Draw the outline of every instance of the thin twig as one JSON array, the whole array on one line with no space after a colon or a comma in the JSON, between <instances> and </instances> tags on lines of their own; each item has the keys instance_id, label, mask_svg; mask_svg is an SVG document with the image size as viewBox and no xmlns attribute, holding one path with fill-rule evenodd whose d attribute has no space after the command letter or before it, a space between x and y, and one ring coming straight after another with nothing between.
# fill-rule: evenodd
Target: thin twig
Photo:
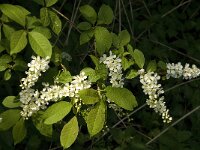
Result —
<instances>
[{"instance_id":1,"label":"thin twig","mask_svg":"<svg viewBox=\"0 0 200 150\"><path fill-rule=\"evenodd\" d=\"M121 20L121 4L120 0L118 0L118 4L119 12L119 34L121 31L121 23L122 25Z\"/></svg>"},{"instance_id":2,"label":"thin twig","mask_svg":"<svg viewBox=\"0 0 200 150\"><path fill-rule=\"evenodd\" d=\"M180 118L176 121L166 128L156 136L152 139L145 144L148 145L152 143L153 142L162 135L166 132L172 127L174 126L187 117L196 111L200 108L200 105L198 106L191 111L186 114Z\"/></svg>"},{"instance_id":3,"label":"thin twig","mask_svg":"<svg viewBox=\"0 0 200 150\"><path fill-rule=\"evenodd\" d=\"M180 7L184 6L186 4L191 2L193 0L189 0L187 1L186 1L182 3L182 2L178 5L167 12L160 17L163 18L171 13Z\"/></svg>"},{"instance_id":4,"label":"thin twig","mask_svg":"<svg viewBox=\"0 0 200 150\"><path fill-rule=\"evenodd\" d=\"M168 49L173 51L186 57L191 59L192 60L196 61L196 62L200 63L200 60L196 58L189 56L179 51L164 44L160 42L152 40L149 40L152 42L160 45L164 47L168 48Z\"/></svg>"}]
</instances>

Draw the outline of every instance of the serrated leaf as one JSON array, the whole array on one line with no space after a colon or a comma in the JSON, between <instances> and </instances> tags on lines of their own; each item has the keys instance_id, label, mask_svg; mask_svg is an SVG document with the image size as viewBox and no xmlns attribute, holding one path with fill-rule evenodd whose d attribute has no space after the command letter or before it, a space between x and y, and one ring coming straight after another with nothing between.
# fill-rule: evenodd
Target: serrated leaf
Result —
<instances>
[{"instance_id":1,"label":"serrated leaf","mask_svg":"<svg viewBox=\"0 0 200 150\"><path fill-rule=\"evenodd\" d=\"M4 111L4 112L0 114L0 118L2 118L2 122L0 124L0 130L3 130L4 131L9 129L16 124L16 122L20 119L21 115L20 114L20 110L16 109L10 109L6 111Z\"/></svg>"},{"instance_id":2,"label":"serrated leaf","mask_svg":"<svg viewBox=\"0 0 200 150\"><path fill-rule=\"evenodd\" d=\"M114 17L112 9L111 10L110 6L103 4L100 8L99 12L98 13L98 17L97 24L107 24L107 25L112 23Z\"/></svg>"},{"instance_id":3,"label":"serrated leaf","mask_svg":"<svg viewBox=\"0 0 200 150\"><path fill-rule=\"evenodd\" d=\"M9 41L11 37L11 36L15 31L16 30L12 27L5 24L3 24L3 31L5 36Z\"/></svg>"},{"instance_id":4,"label":"serrated leaf","mask_svg":"<svg viewBox=\"0 0 200 150\"><path fill-rule=\"evenodd\" d=\"M63 128L61 132L60 139L61 144L64 149L65 147L65 149L70 147L75 141L78 135L79 130L78 123L76 116L74 116Z\"/></svg>"},{"instance_id":5,"label":"serrated leaf","mask_svg":"<svg viewBox=\"0 0 200 150\"><path fill-rule=\"evenodd\" d=\"M99 96L97 91L93 89L85 89L80 91L78 92L80 93L78 93L80 97L81 98L83 103L86 104L94 104L99 101Z\"/></svg>"},{"instance_id":6,"label":"serrated leaf","mask_svg":"<svg viewBox=\"0 0 200 150\"><path fill-rule=\"evenodd\" d=\"M124 88L118 88L109 86L104 90L106 90L106 94L107 98L108 98L116 104L121 107L127 110L133 111L131 110L135 109L133 108L137 106L137 102L135 97L128 89Z\"/></svg>"},{"instance_id":7,"label":"serrated leaf","mask_svg":"<svg viewBox=\"0 0 200 150\"><path fill-rule=\"evenodd\" d=\"M90 5L86 5L82 6L79 8L81 13L86 20L93 24L95 23L97 18L97 14L95 10L94 11L94 7L93 9Z\"/></svg>"},{"instance_id":8,"label":"serrated leaf","mask_svg":"<svg viewBox=\"0 0 200 150\"><path fill-rule=\"evenodd\" d=\"M53 130L52 125L48 125L44 124L42 116L44 113L44 112L39 111L37 114L32 117L32 120L34 125L39 132L43 135L47 137L51 137L53 132Z\"/></svg>"},{"instance_id":9,"label":"serrated leaf","mask_svg":"<svg viewBox=\"0 0 200 150\"><path fill-rule=\"evenodd\" d=\"M112 37L110 33L106 28L102 27L96 27L95 30L95 34L96 48L97 52L101 55L108 51L110 49L112 42Z\"/></svg>"},{"instance_id":10,"label":"serrated leaf","mask_svg":"<svg viewBox=\"0 0 200 150\"><path fill-rule=\"evenodd\" d=\"M1 9L2 13L9 17L10 19L23 26L25 26L25 20L27 15L31 13L24 8L20 6L8 4L1 4L0 7L0 11Z\"/></svg>"},{"instance_id":11,"label":"serrated leaf","mask_svg":"<svg viewBox=\"0 0 200 150\"><path fill-rule=\"evenodd\" d=\"M10 44L10 53L11 55L14 54L18 53L24 49L26 47L27 43L27 38L26 36L27 34L25 30L18 30L20 31L16 31L11 35Z\"/></svg>"},{"instance_id":12,"label":"serrated leaf","mask_svg":"<svg viewBox=\"0 0 200 150\"><path fill-rule=\"evenodd\" d=\"M136 70L131 70L131 72L130 70L126 76L126 79L132 79L138 76L138 71Z\"/></svg>"},{"instance_id":13,"label":"serrated leaf","mask_svg":"<svg viewBox=\"0 0 200 150\"><path fill-rule=\"evenodd\" d=\"M12 132L13 136L14 144L15 145L23 141L23 140L26 136L27 132L27 129L26 129L24 120L21 118L15 125L13 128Z\"/></svg>"},{"instance_id":14,"label":"serrated leaf","mask_svg":"<svg viewBox=\"0 0 200 150\"><path fill-rule=\"evenodd\" d=\"M30 32L29 32L28 36L29 38L29 42L32 48L36 54L44 58L48 57L46 56L51 57L52 53L52 47L50 43L46 37L40 33L36 32L32 32L34 31Z\"/></svg>"},{"instance_id":15,"label":"serrated leaf","mask_svg":"<svg viewBox=\"0 0 200 150\"><path fill-rule=\"evenodd\" d=\"M44 7L40 9L40 18L43 25L44 26L48 26L50 23L50 19L48 11L48 10L49 9Z\"/></svg>"},{"instance_id":16,"label":"serrated leaf","mask_svg":"<svg viewBox=\"0 0 200 150\"><path fill-rule=\"evenodd\" d=\"M147 70L146 68L147 72L155 72L157 69L157 64L155 60L153 60L149 62L147 66Z\"/></svg>"},{"instance_id":17,"label":"serrated leaf","mask_svg":"<svg viewBox=\"0 0 200 150\"><path fill-rule=\"evenodd\" d=\"M37 27L36 27L31 31L36 32L43 34L47 39L49 39L51 38L51 33L50 29L49 29L45 27L39 26Z\"/></svg>"},{"instance_id":18,"label":"serrated leaf","mask_svg":"<svg viewBox=\"0 0 200 150\"><path fill-rule=\"evenodd\" d=\"M72 105L68 102L63 101L56 103L52 105L49 107L48 108L43 115L44 123L47 124L53 124L63 119L70 111L72 107Z\"/></svg>"},{"instance_id":19,"label":"serrated leaf","mask_svg":"<svg viewBox=\"0 0 200 150\"><path fill-rule=\"evenodd\" d=\"M80 45L84 44L90 41L94 34L94 31L92 30L87 30L89 31L85 31L81 33L80 38Z\"/></svg>"},{"instance_id":20,"label":"serrated leaf","mask_svg":"<svg viewBox=\"0 0 200 150\"><path fill-rule=\"evenodd\" d=\"M56 13L52 11L49 11L49 16L51 21L50 26L54 33L58 35L61 31L62 27L62 23L60 19Z\"/></svg>"},{"instance_id":21,"label":"serrated leaf","mask_svg":"<svg viewBox=\"0 0 200 150\"><path fill-rule=\"evenodd\" d=\"M135 49L133 53L133 55L135 62L138 66L138 67L143 68L145 62L145 58L143 54L140 50L136 49Z\"/></svg>"},{"instance_id":22,"label":"serrated leaf","mask_svg":"<svg viewBox=\"0 0 200 150\"><path fill-rule=\"evenodd\" d=\"M130 35L128 31L126 30L124 30L120 32L118 36L119 37L120 45L121 47L127 45L130 41Z\"/></svg>"},{"instance_id":23,"label":"serrated leaf","mask_svg":"<svg viewBox=\"0 0 200 150\"><path fill-rule=\"evenodd\" d=\"M46 6L47 7L49 7L55 4L58 0L45 0Z\"/></svg>"},{"instance_id":24,"label":"serrated leaf","mask_svg":"<svg viewBox=\"0 0 200 150\"><path fill-rule=\"evenodd\" d=\"M12 57L9 55L5 54L1 56L0 59L0 63L8 63L12 62Z\"/></svg>"},{"instance_id":25,"label":"serrated leaf","mask_svg":"<svg viewBox=\"0 0 200 150\"><path fill-rule=\"evenodd\" d=\"M78 24L77 27L79 30L83 30L83 31L91 29L92 26L91 25L89 22L82 22Z\"/></svg>"},{"instance_id":26,"label":"serrated leaf","mask_svg":"<svg viewBox=\"0 0 200 150\"><path fill-rule=\"evenodd\" d=\"M92 109L91 110L88 114L86 120L88 131L91 137L95 135L100 132L103 128L105 121L105 115L106 107L103 101L102 101L99 103Z\"/></svg>"},{"instance_id":27,"label":"serrated leaf","mask_svg":"<svg viewBox=\"0 0 200 150\"><path fill-rule=\"evenodd\" d=\"M6 107L9 108L15 108L20 106L21 105L21 101L20 103L17 99L16 101L16 96L8 96L3 100L2 104Z\"/></svg>"}]
</instances>

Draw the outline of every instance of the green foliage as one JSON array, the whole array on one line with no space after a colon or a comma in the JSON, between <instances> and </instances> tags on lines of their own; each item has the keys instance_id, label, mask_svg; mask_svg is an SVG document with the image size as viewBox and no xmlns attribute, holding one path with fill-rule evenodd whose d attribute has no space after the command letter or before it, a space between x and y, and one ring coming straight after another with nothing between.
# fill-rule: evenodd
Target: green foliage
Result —
<instances>
[{"instance_id":1,"label":"green foliage","mask_svg":"<svg viewBox=\"0 0 200 150\"><path fill-rule=\"evenodd\" d=\"M99 13L98 11L98 16L97 25L103 24L107 24L107 25L112 23L114 17L112 9L107 5L103 4L100 8Z\"/></svg>"},{"instance_id":2,"label":"green foliage","mask_svg":"<svg viewBox=\"0 0 200 150\"><path fill-rule=\"evenodd\" d=\"M73 144L76 139L78 135L79 130L78 123L76 116L74 116L63 128L61 132L60 138L61 144L63 147L64 148L68 148Z\"/></svg>"},{"instance_id":3,"label":"green foliage","mask_svg":"<svg viewBox=\"0 0 200 150\"><path fill-rule=\"evenodd\" d=\"M93 89L85 89L80 91L79 90L79 95L82 100L83 103L86 104L94 104L98 102L99 100L99 98L98 91L97 91Z\"/></svg>"},{"instance_id":4,"label":"green foliage","mask_svg":"<svg viewBox=\"0 0 200 150\"><path fill-rule=\"evenodd\" d=\"M98 25L95 29L94 36L95 34L95 40L96 46L95 44L97 52L101 55L106 52L110 49L112 43L112 39L111 35L107 29L103 27L98 27Z\"/></svg>"},{"instance_id":5,"label":"green foliage","mask_svg":"<svg viewBox=\"0 0 200 150\"><path fill-rule=\"evenodd\" d=\"M18 53L24 49L26 47L27 43L27 36L26 38L27 34L26 31L22 30L18 30L20 31L14 31L16 32L12 33L12 35L10 39L10 54L12 55Z\"/></svg>"},{"instance_id":6,"label":"green foliage","mask_svg":"<svg viewBox=\"0 0 200 150\"><path fill-rule=\"evenodd\" d=\"M2 103L5 107L10 108L15 108L20 106L22 104L17 100L16 96L7 96L3 101Z\"/></svg>"},{"instance_id":7,"label":"green foliage","mask_svg":"<svg viewBox=\"0 0 200 150\"><path fill-rule=\"evenodd\" d=\"M27 131L27 130L25 126L25 122L23 118L21 118L14 126L12 131L14 143L15 145L21 142L22 141L24 141L22 140L26 137Z\"/></svg>"},{"instance_id":8,"label":"green foliage","mask_svg":"<svg viewBox=\"0 0 200 150\"><path fill-rule=\"evenodd\" d=\"M0 114L1 119L2 117L2 122L0 124L0 132L1 130L5 131L3 130L8 130L10 128L15 125L20 118L20 110L16 109L10 109L8 110L7 110Z\"/></svg>"},{"instance_id":9,"label":"green foliage","mask_svg":"<svg viewBox=\"0 0 200 150\"><path fill-rule=\"evenodd\" d=\"M108 98L119 106L127 110L131 110L135 109L133 108L137 106L137 102L134 95L129 90L125 88L117 88L109 86L105 88L106 92L106 95Z\"/></svg>"},{"instance_id":10,"label":"green foliage","mask_svg":"<svg viewBox=\"0 0 200 150\"><path fill-rule=\"evenodd\" d=\"M50 43L46 37L42 34L38 32L32 32L34 31L28 33L28 35L29 41L32 48L36 54L42 57L46 58L47 56L50 57L51 57L52 53L52 47Z\"/></svg>"},{"instance_id":11,"label":"green foliage","mask_svg":"<svg viewBox=\"0 0 200 150\"><path fill-rule=\"evenodd\" d=\"M91 109L89 113L87 115L86 120L88 131L91 137L95 135L101 131L104 125L105 121L105 117L106 107L103 101L100 101L99 103L95 105L95 107Z\"/></svg>"},{"instance_id":12,"label":"green foliage","mask_svg":"<svg viewBox=\"0 0 200 150\"><path fill-rule=\"evenodd\" d=\"M86 5L82 6L79 8L81 13L86 20L93 24L96 22L97 18L97 14L95 10L94 11L94 7L93 9L90 5Z\"/></svg>"},{"instance_id":13,"label":"green foliage","mask_svg":"<svg viewBox=\"0 0 200 150\"><path fill-rule=\"evenodd\" d=\"M70 103L63 101L56 103L52 105L45 111L43 115L44 123L48 125L51 124L53 124L61 120L70 112L72 105Z\"/></svg>"},{"instance_id":14,"label":"green foliage","mask_svg":"<svg viewBox=\"0 0 200 150\"><path fill-rule=\"evenodd\" d=\"M135 60L135 63L139 66L137 67L143 68L145 61L144 55L143 54L140 50L136 49L135 49L133 53L133 56Z\"/></svg>"}]
</instances>

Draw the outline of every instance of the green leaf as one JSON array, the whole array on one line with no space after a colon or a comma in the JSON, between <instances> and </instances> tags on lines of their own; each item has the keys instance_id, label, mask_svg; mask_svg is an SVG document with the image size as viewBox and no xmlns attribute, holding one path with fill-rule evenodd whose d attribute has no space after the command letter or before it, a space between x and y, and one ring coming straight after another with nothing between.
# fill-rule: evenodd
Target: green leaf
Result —
<instances>
[{"instance_id":1,"label":"green leaf","mask_svg":"<svg viewBox=\"0 0 200 150\"><path fill-rule=\"evenodd\" d=\"M77 27L79 30L84 30L82 31L87 30L91 29L91 27L92 27L90 23L86 22L82 22L78 24Z\"/></svg>"},{"instance_id":2,"label":"green leaf","mask_svg":"<svg viewBox=\"0 0 200 150\"><path fill-rule=\"evenodd\" d=\"M54 33L58 35L61 31L62 27L62 23L60 19L56 13L52 11L49 11L49 16L51 21L50 26Z\"/></svg>"},{"instance_id":3,"label":"green leaf","mask_svg":"<svg viewBox=\"0 0 200 150\"><path fill-rule=\"evenodd\" d=\"M80 7L80 11L84 18L88 21L93 24L95 23L97 18L97 14L95 10L89 5L85 5Z\"/></svg>"},{"instance_id":4,"label":"green leaf","mask_svg":"<svg viewBox=\"0 0 200 150\"><path fill-rule=\"evenodd\" d=\"M112 42L112 37L108 30L106 28L102 27L97 27L95 28L95 32L96 48L97 52L101 55L108 51L110 49Z\"/></svg>"},{"instance_id":5,"label":"green leaf","mask_svg":"<svg viewBox=\"0 0 200 150\"><path fill-rule=\"evenodd\" d=\"M118 48L119 48L120 44L120 40L118 36L114 33L111 33L112 38L112 42L115 47Z\"/></svg>"},{"instance_id":6,"label":"green leaf","mask_svg":"<svg viewBox=\"0 0 200 150\"><path fill-rule=\"evenodd\" d=\"M155 72L157 69L157 64L155 60L153 60L149 62L147 66L147 70L146 68L147 72Z\"/></svg>"},{"instance_id":7,"label":"green leaf","mask_svg":"<svg viewBox=\"0 0 200 150\"><path fill-rule=\"evenodd\" d=\"M3 31L5 36L9 41L11 37L11 36L15 31L15 29L14 28L9 26L5 24L3 24Z\"/></svg>"},{"instance_id":8,"label":"green leaf","mask_svg":"<svg viewBox=\"0 0 200 150\"><path fill-rule=\"evenodd\" d=\"M19 57L17 57L14 61L13 69L16 70L20 71L24 71L27 70L27 64L24 60L23 58Z\"/></svg>"},{"instance_id":9,"label":"green leaf","mask_svg":"<svg viewBox=\"0 0 200 150\"><path fill-rule=\"evenodd\" d=\"M58 0L45 0L46 6L47 7L49 7L55 4Z\"/></svg>"},{"instance_id":10,"label":"green leaf","mask_svg":"<svg viewBox=\"0 0 200 150\"><path fill-rule=\"evenodd\" d=\"M87 117L86 120L88 131L91 137L95 135L101 131L104 125L105 121L105 117L106 107L103 101L102 101L99 103L89 112Z\"/></svg>"},{"instance_id":11,"label":"green leaf","mask_svg":"<svg viewBox=\"0 0 200 150\"><path fill-rule=\"evenodd\" d=\"M8 69L10 65L6 63L0 62L0 71L3 71L7 69L7 67Z\"/></svg>"},{"instance_id":12,"label":"green leaf","mask_svg":"<svg viewBox=\"0 0 200 150\"><path fill-rule=\"evenodd\" d=\"M8 63L12 62L12 57L9 55L5 54L1 56L0 59L0 63Z\"/></svg>"},{"instance_id":13,"label":"green leaf","mask_svg":"<svg viewBox=\"0 0 200 150\"><path fill-rule=\"evenodd\" d=\"M94 69L88 67L83 69L80 71L85 73L85 75L87 75L90 82L95 82L101 78L102 77L98 74L96 72Z\"/></svg>"},{"instance_id":14,"label":"green leaf","mask_svg":"<svg viewBox=\"0 0 200 150\"><path fill-rule=\"evenodd\" d=\"M132 79L138 76L138 71L136 70L131 70L131 72L130 70L126 76L126 79Z\"/></svg>"},{"instance_id":15,"label":"green leaf","mask_svg":"<svg viewBox=\"0 0 200 150\"><path fill-rule=\"evenodd\" d=\"M25 26L29 29L33 29L33 28L41 26L42 24L40 19L35 17L36 16L27 16L27 20L26 18L27 22L27 25Z\"/></svg>"},{"instance_id":16,"label":"green leaf","mask_svg":"<svg viewBox=\"0 0 200 150\"><path fill-rule=\"evenodd\" d=\"M1 9L2 13L9 17L10 19L23 26L25 26L25 20L27 15L31 13L24 8L20 6L8 4L1 4L0 7L0 11Z\"/></svg>"},{"instance_id":17,"label":"green leaf","mask_svg":"<svg viewBox=\"0 0 200 150\"><path fill-rule=\"evenodd\" d=\"M118 36L119 37L120 45L121 47L127 45L130 41L130 35L128 31L126 30L124 30L120 32Z\"/></svg>"},{"instance_id":18,"label":"green leaf","mask_svg":"<svg viewBox=\"0 0 200 150\"><path fill-rule=\"evenodd\" d=\"M9 108L15 108L20 106L21 105L21 101L20 103L17 99L16 101L16 96L8 96L3 100L2 104L6 107Z\"/></svg>"},{"instance_id":19,"label":"green leaf","mask_svg":"<svg viewBox=\"0 0 200 150\"><path fill-rule=\"evenodd\" d=\"M4 111L4 112L0 114L0 118L2 118L2 122L0 124L0 130L3 130L4 131L9 129L16 124L16 122L20 119L21 115L20 114L20 110L16 109L10 109L6 111Z\"/></svg>"},{"instance_id":20,"label":"green leaf","mask_svg":"<svg viewBox=\"0 0 200 150\"><path fill-rule=\"evenodd\" d=\"M43 135L47 137L51 137L53 132L53 130L52 125L48 125L44 124L42 116L44 113L44 112L39 111L37 114L32 117L32 120L34 125L39 132Z\"/></svg>"},{"instance_id":21,"label":"green leaf","mask_svg":"<svg viewBox=\"0 0 200 150\"><path fill-rule=\"evenodd\" d=\"M145 62L145 58L143 54L140 50L136 49L135 49L133 53L133 56L137 65L139 66L137 67L143 68Z\"/></svg>"},{"instance_id":22,"label":"green leaf","mask_svg":"<svg viewBox=\"0 0 200 150\"><path fill-rule=\"evenodd\" d=\"M61 65L62 61L62 57L64 57L65 59L66 53L62 53L62 50L56 46L54 46L52 52L52 54L51 61L55 63L54 64L58 66ZM66 58L68 58L67 56Z\"/></svg>"},{"instance_id":23,"label":"green leaf","mask_svg":"<svg viewBox=\"0 0 200 150\"><path fill-rule=\"evenodd\" d=\"M51 33L50 29L45 27L39 26L37 27L36 27L31 31L41 33L43 35L48 39L52 38L51 37Z\"/></svg>"},{"instance_id":24,"label":"green leaf","mask_svg":"<svg viewBox=\"0 0 200 150\"><path fill-rule=\"evenodd\" d=\"M84 44L90 41L94 34L94 31L92 30L87 30L89 31L85 31L81 33L80 38L80 45Z\"/></svg>"},{"instance_id":25,"label":"green leaf","mask_svg":"<svg viewBox=\"0 0 200 150\"><path fill-rule=\"evenodd\" d=\"M162 61L159 61L158 63L158 67L159 67L164 70L166 70L166 63Z\"/></svg>"},{"instance_id":26,"label":"green leaf","mask_svg":"<svg viewBox=\"0 0 200 150\"><path fill-rule=\"evenodd\" d=\"M128 89L124 88L118 88L109 86L104 90L106 90L106 94L107 98L108 98L119 106L127 110L133 111L131 110L135 109L133 108L137 106L137 102L135 97Z\"/></svg>"},{"instance_id":27,"label":"green leaf","mask_svg":"<svg viewBox=\"0 0 200 150\"><path fill-rule=\"evenodd\" d=\"M57 81L61 83L65 84L72 81L72 77L69 71L65 70L61 72L57 75L56 80Z\"/></svg>"},{"instance_id":28,"label":"green leaf","mask_svg":"<svg viewBox=\"0 0 200 150\"><path fill-rule=\"evenodd\" d=\"M44 7L40 9L40 18L43 25L44 26L48 26L50 23L50 19L48 11L48 10L49 9Z\"/></svg>"},{"instance_id":29,"label":"green leaf","mask_svg":"<svg viewBox=\"0 0 200 150\"><path fill-rule=\"evenodd\" d=\"M78 135L79 130L78 123L76 116L74 116L63 128L61 132L60 139L61 144L64 149L69 148L75 141Z\"/></svg>"},{"instance_id":30,"label":"green leaf","mask_svg":"<svg viewBox=\"0 0 200 150\"><path fill-rule=\"evenodd\" d=\"M92 55L90 55L90 57L92 60L92 61L95 65L96 66L100 65L99 64L99 60L96 56Z\"/></svg>"},{"instance_id":31,"label":"green leaf","mask_svg":"<svg viewBox=\"0 0 200 150\"><path fill-rule=\"evenodd\" d=\"M12 75L11 73L11 69L9 69L5 71L4 74L4 80L6 80L6 81L10 79Z\"/></svg>"},{"instance_id":32,"label":"green leaf","mask_svg":"<svg viewBox=\"0 0 200 150\"><path fill-rule=\"evenodd\" d=\"M47 56L50 57L51 57L52 53L52 47L50 43L46 37L40 33L36 32L32 32L34 31L30 32L29 33L29 42L32 48L36 54L42 57L46 58Z\"/></svg>"},{"instance_id":33,"label":"green leaf","mask_svg":"<svg viewBox=\"0 0 200 150\"><path fill-rule=\"evenodd\" d=\"M80 93L78 93L80 97L81 98L83 103L86 104L94 104L99 101L99 96L97 91L93 89L85 89L80 91L78 92Z\"/></svg>"},{"instance_id":34,"label":"green leaf","mask_svg":"<svg viewBox=\"0 0 200 150\"><path fill-rule=\"evenodd\" d=\"M135 63L133 62L135 61L131 60L126 59L128 58L122 57L122 67L124 70L128 70L126 69L131 68L129 67Z\"/></svg>"},{"instance_id":35,"label":"green leaf","mask_svg":"<svg viewBox=\"0 0 200 150\"><path fill-rule=\"evenodd\" d=\"M53 124L61 120L70 112L72 105L70 103L63 101L56 103L52 105L49 107L48 108L43 115L44 123L47 124Z\"/></svg>"},{"instance_id":36,"label":"green leaf","mask_svg":"<svg viewBox=\"0 0 200 150\"><path fill-rule=\"evenodd\" d=\"M22 117L15 125L13 128L12 132L13 136L14 144L15 145L21 142L21 140L22 142L25 137L26 137L27 131L27 130L25 126L24 120Z\"/></svg>"},{"instance_id":37,"label":"green leaf","mask_svg":"<svg viewBox=\"0 0 200 150\"><path fill-rule=\"evenodd\" d=\"M95 68L96 74L97 75L101 77L99 78L103 78L101 79L106 80L107 79L108 71L108 70L105 64L102 63L100 64Z\"/></svg>"},{"instance_id":38,"label":"green leaf","mask_svg":"<svg viewBox=\"0 0 200 150\"><path fill-rule=\"evenodd\" d=\"M114 17L112 9L111 10L110 6L103 4L100 8L99 12L98 13L98 17L97 24L107 24L107 25L112 23Z\"/></svg>"},{"instance_id":39,"label":"green leaf","mask_svg":"<svg viewBox=\"0 0 200 150\"><path fill-rule=\"evenodd\" d=\"M24 49L26 47L27 43L27 38L26 36L27 34L25 30L17 30L19 31L15 31L11 36L10 43L10 53L11 55L14 54L18 53Z\"/></svg>"}]
</instances>

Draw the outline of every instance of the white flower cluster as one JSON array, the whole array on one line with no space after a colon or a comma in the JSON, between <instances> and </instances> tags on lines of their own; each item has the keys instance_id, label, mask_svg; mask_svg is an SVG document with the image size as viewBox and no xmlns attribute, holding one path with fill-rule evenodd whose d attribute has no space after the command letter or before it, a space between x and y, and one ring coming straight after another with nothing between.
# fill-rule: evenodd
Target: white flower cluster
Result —
<instances>
[{"instance_id":1,"label":"white flower cluster","mask_svg":"<svg viewBox=\"0 0 200 150\"><path fill-rule=\"evenodd\" d=\"M177 78L183 77L183 79L190 79L195 78L199 76L200 76L200 69L198 68L197 67L197 66L193 64L191 68L189 64L185 64L185 67L182 66L180 62L176 63L178 64L171 63L167 63L167 73L166 78L169 79L170 77Z\"/></svg>"},{"instance_id":2,"label":"white flower cluster","mask_svg":"<svg viewBox=\"0 0 200 150\"><path fill-rule=\"evenodd\" d=\"M48 57L45 59L42 58L38 56L37 57L33 56L32 57L32 61L29 63L28 64L29 70L25 72L27 75L27 77L26 78L22 78L21 81L21 85L20 85L22 89L30 88L30 87L34 86L35 83L38 79L40 75L41 77L41 72L45 72L49 67L48 64L50 60L49 61L49 57Z\"/></svg>"},{"instance_id":3,"label":"white flower cluster","mask_svg":"<svg viewBox=\"0 0 200 150\"><path fill-rule=\"evenodd\" d=\"M31 88L30 84L26 84L30 86L24 86L27 88L22 88L23 90L19 93L20 97L20 102L21 100L23 110L21 111L21 115L26 119L28 119L34 113L40 110L41 109L45 109L49 103L50 102L55 102L64 97L68 97L73 98L75 99L74 104L75 102L75 106L78 110L80 108L81 100L79 97L78 92L83 89L86 89L91 87L91 83L87 80L87 77L84 72L81 72L80 75L74 76L73 77L71 82L64 85L59 85L55 83L54 85L50 85L47 83L43 83L44 87L41 91L35 90ZM32 82L38 80L33 80L28 76ZM43 62L45 61L42 59L37 59ZM28 66L30 67L34 65L34 64L35 63L30 63L33 64ZM35 64L40 64L38 60ZM40 76L37 71L35 71L36 74ZM45 67L41 65L40 69L41 68L45 68ZM29 80L23 78L23 81ZM32 71L32 74L35 78L35 76ZM36 84L35 83L35 82L31 84L32 85ZM47 66L44 62L43 65Z\"/></svg>"},{"instance_id":4,"label":"white flower cluster","mask_svg":"<svg viewBox=\"0 0 200 150\"><path fill-rule=\"evenodd\" d=\"M122 75L122 70L121 59L115 55L110 51L110 56L107 57L104 53L103 57L100 58L100 62L106 65L109 70L110 82L111 83L113 87L123 87L124 83L122 77L123 73Z\"/></svg>"},{"instance_id":5,"label":"white flower cluster","mask_svg":"<svg viewBox=\"0 0 200 150\"><path fill-rule=\"evenodd\" d=\"M140 74L140 82L142 83L142 87L145 94L149 97L146 102L148 103L146 104L150 106L149 107L154 109L156 113L160 113L158 114L162 115L163 122L170 123L172 121L172 117L168 114L169 110L166 108L164 100L164 96L159 97L161 96L160 95L164 93L164 91L160 84L158 84L158 80L160 80L160 76L157 73L151 72L146 73L143 68L137 72Z\"/></svg>"}]
</instances>

